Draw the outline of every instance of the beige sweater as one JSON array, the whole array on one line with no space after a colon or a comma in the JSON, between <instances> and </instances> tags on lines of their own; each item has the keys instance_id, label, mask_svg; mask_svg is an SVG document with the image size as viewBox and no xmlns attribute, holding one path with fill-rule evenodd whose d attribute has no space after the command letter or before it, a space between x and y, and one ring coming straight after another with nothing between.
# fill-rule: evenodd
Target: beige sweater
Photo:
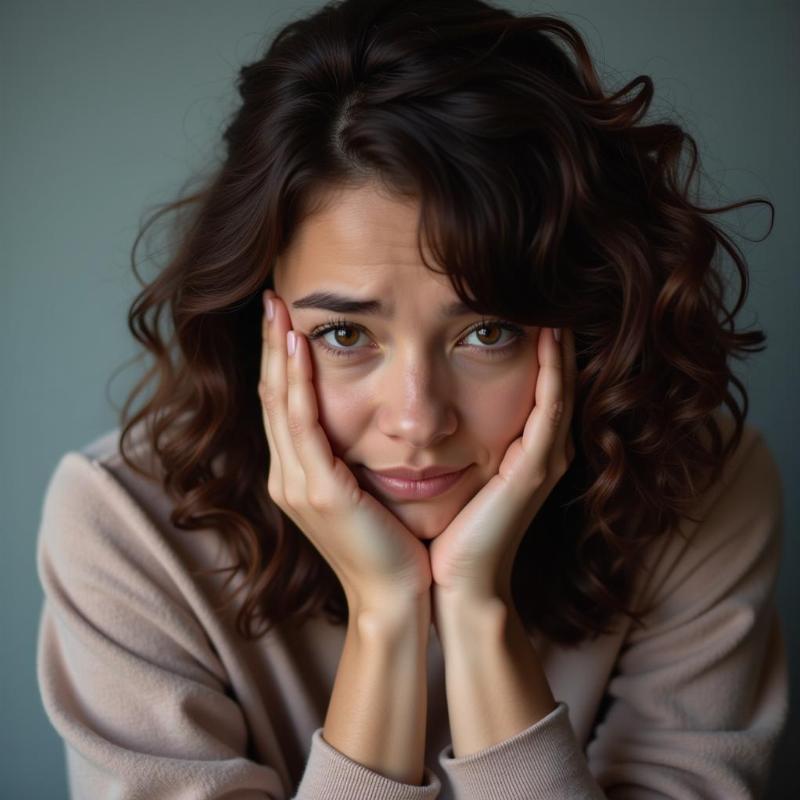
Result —
<instances>
[{"instance_id":1,"label":"beige sweater","mask_svg":"<svg viewBox=\"0 0 800 800\"><path fill-rule=\"evenodd\" d=\"M43 505L37 552L38 574L45 594L38 639L37 672L44 709L65 744L72 800L158 800L377 799L447 798L512 800L696 798L730 800L762 796L775 744L785 725L788 701L787 661L774 592L781 550L783 491L778 469L761 433L748 424L742 444L721 481L702 503L703 523L687 523L690 545L675 537L652 551L653 574L640 581L640 591L657 600L645 630L630 629L570 648L533 637L558 705L550 715L504 742L461 758L453 758L446 705L442 650L432 627L428 655L428 712L424 785L417 786L394 781L350 759L320 736L346 631L320 619L272 632L257 642L241 642L233 628L235 609L213 612L214 591L225 575L193 580L186 567L229 563L214 532L181 532L168 522L169 504L157 483L141 480L124 465L117 452L117 431L111 431L80 450L64 454L50 479Z\"/></svg>"}]
</instances>

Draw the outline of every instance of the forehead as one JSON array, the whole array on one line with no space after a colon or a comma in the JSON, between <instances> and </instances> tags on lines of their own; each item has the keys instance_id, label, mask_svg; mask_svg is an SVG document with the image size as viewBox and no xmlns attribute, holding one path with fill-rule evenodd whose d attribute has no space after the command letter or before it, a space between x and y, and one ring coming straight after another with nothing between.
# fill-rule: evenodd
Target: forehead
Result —
<instances>
[{"instance_id":1,"label":"forehead","mask_svg":"<svg viewBox=\"0 0 800 800\"><path fill-rule=\"evenodd\" d=\"M311 290L344 291L349 295L367 296L419 293L421 285L427 293L433 293L436 302L457 297L446 275L438 275L425 268L417 246L418 201L392 198L371 186L355 189L342 189L328 194L321 209L305 219L296 229L291 242L278 260L275 270L275 287L279 295L296 297ZM426 251L426 259L432 264L433 257Z\"/></svg>"}]
</instances>

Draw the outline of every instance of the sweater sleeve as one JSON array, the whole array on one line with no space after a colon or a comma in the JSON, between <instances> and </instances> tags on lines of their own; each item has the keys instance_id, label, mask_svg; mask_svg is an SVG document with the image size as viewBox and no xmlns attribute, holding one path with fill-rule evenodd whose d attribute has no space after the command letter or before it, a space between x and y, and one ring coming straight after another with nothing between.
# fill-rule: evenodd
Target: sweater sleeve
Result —
<instances>
[{"instance_id":1,"label":"sweater sleeve","mask_svg":"<svg viewBox=\"0 0 800 800\"><path fill-rule=\"evenodd\" d=\"M103 465L75 451L62 457L46 489L37 543L37 570L44 593L37 648L37 676L43 705L49 720L64 741L71 799L82 800L113 797L119 800L258 800L287 800L287 780L274 766L257 762L248 755L248 730L245 717L229 686L226 671L186 596L192 589L192 581L139 507ZM424 786L399 783L347 758L323 740L320 727L312 737L307 764L294 800L369 798L384 800L427 800L439 796L439 778L426 766Z\"/></svg>"},{"instance_id":2,"label":"sweater sleeve","mask_svg":"<svg viewBox=\"0 0 800 800\"><path fill-rule=\"evenodd\" d=\"M650 594L644 626L628 634L606 690L607 709L584 753L580 748L563 701L548 716L508 740L464 757L454 759L450 744L440 752L439 760L460 799L502 797L511 800L563 799L614 800L749 800L763 796L775 747L784 728L788 712L788 670L781 625L774 599L782 545L783 493L779 471L759 432L750 450L687 543L676 536L645 583Z\"/></svg>"}]
</instances>

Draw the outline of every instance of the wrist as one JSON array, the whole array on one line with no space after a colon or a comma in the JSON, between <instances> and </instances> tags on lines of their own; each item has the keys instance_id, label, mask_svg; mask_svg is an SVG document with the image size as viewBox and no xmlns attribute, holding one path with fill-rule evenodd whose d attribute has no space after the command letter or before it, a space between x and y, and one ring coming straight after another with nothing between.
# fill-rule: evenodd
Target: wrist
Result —
<instances>
[{"instance_id":1,"label":"wrist","mask_svg":"<svg viewBox=\"0 0 800 800\"><path fill-rule=\"evenodd\" d=\"M431 591L431 595L433 607L445 611L449 614L461 614L473 617L477 614L481 616L495 616L503 613L514 606L509 593L505 594L497 590L488 588L480 589L460 587L454 588L447 588L434 584Z\"/></svg>"},{"instance_id":2,"label":"wrist","mask_svg":"<svg viewBox=\"0 0 800 800\"><path fill-rule=\"evenodd\" d=\"M511 608L503 599L495 595L478 595L443 590L433 592L432 613L440 639L448 636L451 631L455 631L459 639L465 638L483 641L487 635L501 635L507 624Z\"/></svg>"},{"instance_id":3,"label":"wrist","mask_svg":"<svg viewBox=\"0 0 800 800\"><path fill-rule=\"evenodd\" d=\"M430 591L420 595L399 594L395 595L385 594L369 599L362 598L349 604L349 625L362 636L403 635L409 633L424 632L426 636L430 628L432 611Z\"/></svg>"}]
</instances>

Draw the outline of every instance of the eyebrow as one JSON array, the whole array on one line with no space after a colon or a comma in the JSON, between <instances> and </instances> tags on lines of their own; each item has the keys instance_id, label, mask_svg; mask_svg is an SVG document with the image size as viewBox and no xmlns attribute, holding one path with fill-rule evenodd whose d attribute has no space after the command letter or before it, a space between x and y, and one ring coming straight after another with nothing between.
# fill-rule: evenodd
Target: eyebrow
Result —
<instances>
[{"instance_id":1,"label":"eyebrow","mask_svg":"<svg viewBox=\"0 0 800 800\"><path fill-rule=\"evenodd\" d=\"M349 297L332 292L313 292L293 302L292 307L296 309L316 308L344 314L358 314L387 316L387 310L379 300L373 299L361 300ZM441 318L453 318L473 314L474 311L461 301L457 300L443 306L440 311Z\"/></svg>"}]
</instances>

